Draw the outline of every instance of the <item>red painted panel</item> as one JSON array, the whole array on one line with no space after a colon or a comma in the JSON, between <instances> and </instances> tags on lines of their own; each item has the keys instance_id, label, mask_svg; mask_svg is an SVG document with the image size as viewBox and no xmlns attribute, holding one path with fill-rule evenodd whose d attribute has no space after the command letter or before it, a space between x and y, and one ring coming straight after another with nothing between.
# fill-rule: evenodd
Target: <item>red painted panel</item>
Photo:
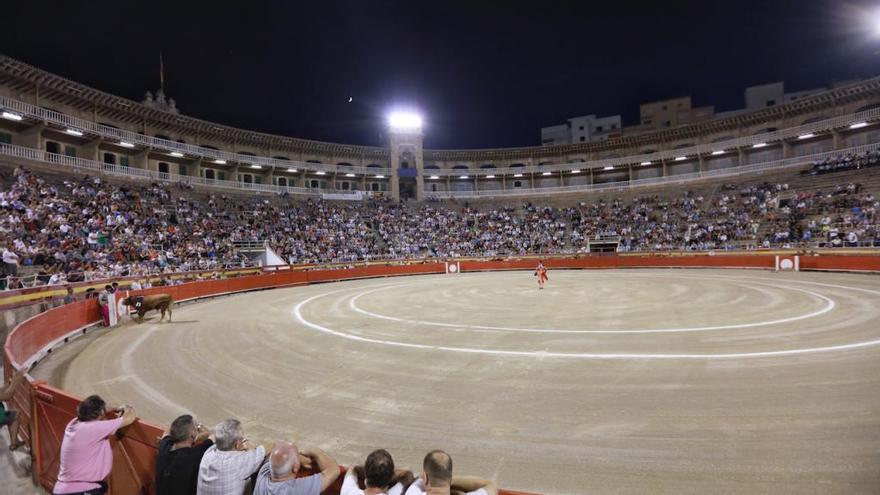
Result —
<instances>
[{"instance_id":1,"label":"red painted panel","mask_svg":"<svg viewBox=\"0 0 880 495\"><path fill-rule=\"evenodd\" d=\"M800 256L800 268L805 269L828 270L856 271L880 271L880 256Z\"/></svg>"}]
</instances>

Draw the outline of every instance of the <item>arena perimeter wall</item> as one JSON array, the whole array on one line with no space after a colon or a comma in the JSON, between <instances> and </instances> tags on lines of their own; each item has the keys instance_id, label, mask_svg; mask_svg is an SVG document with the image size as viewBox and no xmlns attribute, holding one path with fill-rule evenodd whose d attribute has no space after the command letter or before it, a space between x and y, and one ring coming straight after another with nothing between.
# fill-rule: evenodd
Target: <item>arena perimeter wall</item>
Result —
<instances>
[{"instance_id":1,"label":"arena perimeter wall","mask_svg":"<svg viewBox=\"0 0 880 495\"><path fill-rule=\"evenodd\" d=\"M33 476L35 482L50 490L54 485L58 471L60 446L66 424L75 416L76 407L81 398L40 381L28 380L15 391L11 407L24 416L20 436L30 445L33 456ZM141 294L170 293L178 302L241 292L354 279L410 275L445 273L445 263L432 262L412 264L377 265L343 269L316 268L305 270L278 269L257 275L219 280L198 281L176 286L154 288L137 292ZM97 301L91 299L55 308L32 317L19 324L9 335L4 347L6 377L15 369L31 365L71 339L84 334L100 322L101 316ZM139 420L110 439L114 452L114 465L109 481L111 495L154 494L153 479L158 440L165 428ZM544 260L550 269L647 268L728 268L773 269L775 256L757 255L705 256L603 256ZM801 269L880 272L880 256L807 256L801 258ZM535 267L535 260L513 260L509 261L461 261L461 271L530 270ZM339 494L341 479L324 493ZM504 495L532 495L508 490L500 490Z\"/></svg>"}]
</instances>

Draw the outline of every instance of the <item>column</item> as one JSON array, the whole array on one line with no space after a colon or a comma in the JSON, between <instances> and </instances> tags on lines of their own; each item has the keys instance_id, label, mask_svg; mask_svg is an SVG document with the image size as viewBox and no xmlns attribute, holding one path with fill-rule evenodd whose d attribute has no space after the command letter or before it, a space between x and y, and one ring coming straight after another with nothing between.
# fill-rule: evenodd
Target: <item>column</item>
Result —
<instances>
[{"instance_id":1,"label":"column","mask_svg":"<svg viewBox=\"0 0 880 495\"><path fill-rule=\"evenodd\" d=\"M99 147L103 139L99 137L88 142L82 146L84 156L83 158L99 162L103 162L100 155L100 151Z\"/></svg>"},{"instance_id":2,"label":"column","mask_svg":"<svg viewBox=\"0 0 880 495\"><path fill-rule=\"evenodd\" d=\"M837 150L841 149L845 147L844 141L842 133L838 130L832 130L833 146L833 150Z\"/></svg>"},{"instance_id":3,"label":"column","mask_svg":"<svg viewBox=\"0 0 880 495\"><path fill-rule=\"evenodd\" d=\"M190 163L188 172L187 176L197 177L201 177L201 167L203 159L199 158Z\"/></svg>"},{"instance_id":4,"label":"column","mask_svg":"<svg viewBox=\"0 0 880 495\"><path fill-rule=\"evenodd\" d=\"M421 138L416 143L415 159L416 173L416 200L421 203L425 198L425 178L423 142Z\"/></svg>"},{"instance_id":5,"label":"column","mask_svg":"<svg viewBox=\"0 0 880 495\"><path fill-rule=\"evenodd\" d=\"M396 203L400 201L400 193L399 189L400 185L400 181L397 168L393 167L391 171L391 181L390 188L392 196L392 200Z\"/></svg>"},{"instance_id":6,"label":"column","mask_svg":"<svg viewBox=\"0 0 880 495\"><path fill-rule=\"evenodd\" d=\"M130 156L130 162L133 167L145 170L149 169L148 155L149 157L149 149L145 149L141 151L134 154Z\"/></svg>"},{"instance_id":7,"label":"column","mask_svg":"<svg viewBox=\"0 0 880 495\"><path fill-rule=\"evenodd\" d=\"M46 126L42 123L38 124L26 129L20 133L17 137L15 144L39 150L44 150L44 140L42 136L42 133Z\"/></svg>"}]
</instances>

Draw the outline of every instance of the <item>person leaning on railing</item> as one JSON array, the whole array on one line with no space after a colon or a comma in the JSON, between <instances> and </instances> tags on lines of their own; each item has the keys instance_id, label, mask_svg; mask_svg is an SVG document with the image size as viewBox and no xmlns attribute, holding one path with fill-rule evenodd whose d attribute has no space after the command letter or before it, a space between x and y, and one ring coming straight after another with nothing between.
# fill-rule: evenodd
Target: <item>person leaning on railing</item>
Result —
<instances>
[{"instance_id":1,"label":"person leaning on railing","mask_svg":"<svg viewBox=\"0 0 880 495\"><path fill-rule=\"evenodd\" d=\"M430 452L425 456L423 464L423 474L406 490L405 495L448 495L453 492L468 495L497 495L497 488L494 482L474 476L453 476L452 471L453 465L451 456L442 450L435 450Z\"/></svg>"},{"instance_id":2,"label":"person leaning on railing","mask_svg":"<svg viewBox=\"0 0 880 495\"><path fill-rule=\"evenodd\" d=\"M379 449L372 452L366 459L364 465L351 467L346 473L341 490L339 495L402 495L414 479L412 471L402 469L395 469L395 464L389 452L384 449ZM360 488L358 482L359 475L364 478L365 489Z\"/></svg>"},{"instance_id":3,"label":"person leaning on railing","mask_svg":"<svg viewBox=\"0 0 880 495\"><path fill-rule=\"evenodd\" d=\"M256 472L275 445L270 444L266 445L253 445L246 439L242 430L240 421L233 419L227 419L218 424L214 430L214 440L215 444L206 451L199 465L197 488L197 495L242 495L247 487L251 478Z\"/></svg>"},{"instance_id":4,"label":"person leaning on railing","mask_svg":"<svg viewBox=\"0 0 880 495\"><path fill-rule=\"evenodd\" d=\"M7 385L0 390L0 426L8 426L10 438L10 450L15 450L24 445L24 442L18 440L18 432L21 418L18 416L18 412L10 409L6 409L3 403L8 402L13 398L15 390L25 377L25 372L22 370L15 370Z\"/></svg>"},{"instance_id":5,"label":"person leaning on railing","mask_svg":"<svg viewBox=\"0 0 880 495\"><path fill-rule=\"evenodd\" d=\"M110 408L100 396L92 395L83 400L77 407L77 417L70 421L65 429L64 437L61 446L59 475L52 493L56 495L101 495L107 492L107 484L105 478L110 474L113 463L113 455L109 439L116 431L133 423L137 419L131 405ZM110 412L116 412L118 417L111 419L102 419Z\"/></svg>"},{"instance_id":6,"label":"person leaning on railing","mask_svg":"<svg viewBox=\"0 0 880 495\"><path fill-rule=\"evenodd\" d=\"M268 462L263 464L258 474L254 491L254 495L318 495L331 485L339 477L339 467L335 460L327 454L318 449L305 450L299 451L296 445L286 442L279 442L272 451ZM297 475L301 468L317 471L317 473L309 476L298 478Z\"/></svg>"},{"instance_id":7,"label":"person leaning on railing","mask_svg":"<svg viewBox=\"0 0 880 495\"><path fill-rule=\"evenodd\" d=\"M213 432L196 423L192 415L181 415L173 421L168 432L164 435L159 444L155 479L157 495L196 495L199 466L205 453L214 443L209 437Z\"/></svg>"}]
</instances>

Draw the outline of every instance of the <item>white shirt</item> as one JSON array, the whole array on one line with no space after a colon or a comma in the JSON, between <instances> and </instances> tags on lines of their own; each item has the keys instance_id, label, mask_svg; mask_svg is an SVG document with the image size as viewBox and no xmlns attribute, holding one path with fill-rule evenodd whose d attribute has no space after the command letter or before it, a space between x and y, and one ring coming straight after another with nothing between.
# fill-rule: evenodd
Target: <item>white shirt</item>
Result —
<instances>
[{"instance_id":1,"label":"white shirt","mask_svg":"<svg viewBox=\"0 0 880 495\"><path fill-rule=\"evenodd\" d=\"M346 473L340 493L340 495L364 495L364 490L360 489L358 485L358 479L353 469L349 469ZM386 492L382 492L386 495L403 495L403 485L399 482L392 487Z\"/></svg>"},{"instance_id":2,"label":"white shirt","mask_svg":"<svg viewBox=\"0 0 880 495\"><path fill-rule=\"evenodd\" d=\"M19 257L13 252L7 249L4 249L2 257L4 263L13 264L18 264Z\"/></svg>"},{"instance_id":3,"label":"white shirt","mask_svg":"<svg viewBox=\"0 0 880 495\"><path fill-rule=\"evenodd\" d=\"M405 495L425 495L426 493L424 482L422 478L418 478L414 483L412 483L405 493ZM468 492L467 491L466 495L488 495L485 489L481 488L474 491Z\"/></svg>"},{"instance_id":4,"label":"white shirt","mask_svg":"<svg viewBox=\"0 0 880 495\"><path fill-rule=\"evenodd\" d=\"M211 446L205 453L201 461L198 474L197 495L242 495L248 483L250 476L257 472L265 457L265 451L262 445L255 449L247 451L219 451L216 446Z\"/></svg>"}]
</instances>

